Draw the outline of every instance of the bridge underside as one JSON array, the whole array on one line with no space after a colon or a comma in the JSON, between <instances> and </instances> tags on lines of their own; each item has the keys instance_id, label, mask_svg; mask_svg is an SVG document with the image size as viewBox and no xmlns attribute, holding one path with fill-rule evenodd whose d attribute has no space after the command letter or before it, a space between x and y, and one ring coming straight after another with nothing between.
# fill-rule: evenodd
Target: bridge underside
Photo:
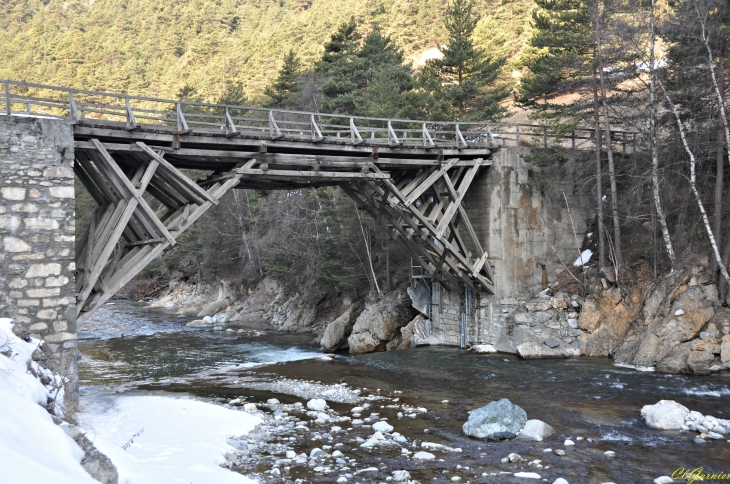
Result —
<instances>
[{"instance_id":1,"label":"bridge underside","mask_svg":"<svg viewBox=\"0 0 730 484\"><path fill-rule=\"evenodd\" d=\"M216 133L176 133L169 130L121 129L116 126L104 126L79 123L75 127L75 172L98 205L77 249L77 321L83 321L163 252L175 244L184 231L233 188L294 189L336 185L380 223L388 224L394 236L432 276L447 286L467 286L478 292L494 294L494 281L485 252L473 229L463 206L463 197L480 168L490 165L492 148L425 148L342 141L304 142L279 136L227 136Z\"/></svg>"}]
</instances>

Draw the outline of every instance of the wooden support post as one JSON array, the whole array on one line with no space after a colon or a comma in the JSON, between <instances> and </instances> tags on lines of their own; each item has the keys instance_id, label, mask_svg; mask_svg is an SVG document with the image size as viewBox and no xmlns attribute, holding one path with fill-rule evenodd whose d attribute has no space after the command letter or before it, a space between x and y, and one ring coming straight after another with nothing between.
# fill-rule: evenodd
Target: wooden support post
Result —
<instances>
[{"instance_id":1,"label":"wooden support post","mask_svg":"<svg viewBox=\"0 0 730 484\"><path fill-rule=\"evenodd\" d=\"M273 115L273 111L268 111L269 128L270 136L274 139L278 139L283 137L283 135L275 120Z\"/></svg>"},{"instance_id":2,"label":"wooden support post","mask_svg":"<svg viewBox=\"0 0 730 484\"><path fill-rule=\"evenodd\" d=\"M315 120L314 115L315 114L311 114L310 117L311 133L312 141L314 142L318 142L324 139L323 138L323 137L319 127L318 126Z\"/></svg>"},{"instance_id":3,"label":"wooden support post","mask_svg":"<svg viewBox=\"0 0 730 484\"><path fill-rule=\"evenodd\" d=\"M364 143L363 139L360 134L354 122L353 118L350 118L349 120L351 137L351 141L353 145L357 145L362 144Z\"/></svg>"},{"instance_id":4,"label":"wooden support post","mask_svg":"<svg viewBox=\"0 0 730 484\"><path fill-rule=\"evenodd\" d=\"M435 143L434 143L430 134L426 126L426 125L425 121L422 125L422 132L423 146L426 148L433 148L435 147Z\"/></svg>"},{"instance_id":5,"label":"wooden support post","mask_svg":"<svg viewBox=\"0 0 730 484\"><path fill-rule=\"evenodd\" d=\"M73 90L69 90L69 117L71 121L75 123L81 120L78 111L77 106L75 102L73 94Z\"/></svg>"},{"instance_id":6,"label":"wooden support post","mask_svg":"<svg viewBox=\"0 0 730 484\"><path fill-rule=\"evenodd\" d=\"M178 134L185 134L190 131L182 109L182 105L179 101L176 106L177 121L178 129Z\"/></svg>"},{"instance_id":7,"label":"wooden support post","mask_svg":"<svg viewBox=\"0 0 730 484\"><path fill-rule=\"evenodd\" d=\"M128 130L133 130L137 128L137 122L130 104L130 101L128 97L125 98L126 116L126 126Z\"/></svg>"},{"instance_id":8,"label":"wooden support post","mask_svg":"<svg viewBox=\"0 0 730 484\"><path fill-rule=\"evenodd\" d=\"M237 131L234 123L230 115L228 106L226 106L224 115L225 121L225 131L227 136L233 136L237 134Z\"/></svg>"}]
</instances>

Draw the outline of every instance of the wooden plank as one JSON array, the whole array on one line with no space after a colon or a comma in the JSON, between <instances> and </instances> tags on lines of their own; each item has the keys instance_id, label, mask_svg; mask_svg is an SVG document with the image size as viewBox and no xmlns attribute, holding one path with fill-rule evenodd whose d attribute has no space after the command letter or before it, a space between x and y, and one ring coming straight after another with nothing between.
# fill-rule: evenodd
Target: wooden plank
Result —
<instances>
[{"instance_id":1,"label":"wooden plank","mask_svg":"<svg viewBox=\"0 0 730 484\"><path fill-rule=\"evenodd\" d=\"M119 205L123 207L123 211L117 219L115 216L114 228L104 244L101 250L93 261L93 268L88 278L86 278L84 286L78 298L78 303L76 309L77 316L81 313L94 286L113 250L127 222L132 215L138 204L137 199L131 199L125 202L123 200Z\"/></svg>"},{"instance_id":2,"label":"wooden plank","mask_svg":"<svg viewBox=\"0 0 730 484\"><path fill-rule=\"evenodd\" d=\"M466 174L460 183L457 195L457 198L451 201L439 223L436 234L436 238L440 239L454 215L459 205L461 205L463 198L467 190L475 176L481 164L481 160L477 159L471 169Z\"/></svg>"},{"instance_id":3,"label":"wooden plank","mask_svg":"<svg viewBox=\"0 0 730 484\"><path fill-rule=\"evenodd\" d=\"M455 158L449 160L442 168L432 173L411 192L406 200L406 206L410 206L412 204L424 193L454 165L459 160Z\"/></svg>"},{"instance_id":4,"label":"wooden plank","mask_svg":"<svg viewBox=\"0 0 730 484\"><path fill-rule=\"evenodd\" d=\"M107 166L111 170L109 174L111 179L116 179L116 182L124 187L129 196L136 199L141 210L140 219L145 219L154 226L154 229L148 227L148 230L152 230L166 238L171 245L175 245L175 239L159 220L154 212L131 182L121 170L115 161L100 142L96 138L91 141L97 148L98 152ZM161 159L153 150L148 150L158 158Z\"/></svg>"},{"instance_id":5,"label":"wooden plank","mask_svg":"<svg viewBox=\"0 0 730 484\"><path fill-rule=\"evenodd\" d=\"M173 166L143 142L139 141L136 144L151 156L163 167L171 171L177 175L182 183L186 185L191 190L196 193L201 197L217 205L217 200L212 199L209 194L209 193L193 182L187 177L181 173Z\"/></svg>"},{"instance_id":6,"label":"wooden plank","mask_svg":"<svg viewBox=\"0 0 730 484\"><path fill-rule=\"evenodd\" d=\"M316 179L319 178L326 179L330 178L351 179L365 178L370 179L387 179L391 176L387 174L348 172L334 172L312 171L280 170L242 169L235 170L239 175L250 176L283 177L306 178Z\"/></svg>"},{"instance_id":7,"label":"wooden plank","mask_svg":"<svg viewBox=\"0 0 730 484\"><path fill-rule=\"evenodd\" d=\"M156 160L152 160L145 171L138 185L136 185L140 194L142 194L146 191L147 187L151 180L159 164Z\"/></svg>"}]
</instances>

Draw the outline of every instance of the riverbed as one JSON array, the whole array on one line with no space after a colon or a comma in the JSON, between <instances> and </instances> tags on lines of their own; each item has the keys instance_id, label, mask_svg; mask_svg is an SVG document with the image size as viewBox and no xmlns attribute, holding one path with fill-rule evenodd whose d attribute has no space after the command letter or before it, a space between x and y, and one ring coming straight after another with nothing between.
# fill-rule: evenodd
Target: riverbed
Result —
<instances>
[{"instance_id":1,"label":"riverbed","mask_svg":"<svg viewBox=\"0 0 730 484\"><path fill-rule=\"evenodd\" d=\"M524 360L508 355L475 355L456 348L434 347L352 356L344 353L325 359L310 334L282 334L262 325L218 331L185 327L190 318L179 317L117 300L99 310L80 330L86 339L78 343L82 357L79 363L82 407L100 404L119 394L151 394L186 395L224 405L254 403L272 418L258 435L266 454L273 454L276 423L272 414L296 419L308 431L289 432L284 446L302 455L325 445L342 453L348 470L298 465L259 455L236 460L231 470L272 482L332 482L348 474L348 482L385 482L394 470L408 470L412 479L422 482L521 482L552 482L559 477L574 483L644 483L681 468L704 468L705 472L730 472L730 442L723 440L695 444L695 432L661 431L647 427L639 416L641 407L663 399L674 400L693 410L720 418L730 419L730 372L701 376L667 375L614 366L608 358L587 358L552 360ZM504 397L523 408L530 419L541 419L555 428L557 434L540 442L520 440L489 442L466 438L460 430L470 411ZM369 425L353 425L352 406L369 406L362 414L377 413L404 438L399 446L360 447L373 432ZM318 428L309 416L291 405L318 396L327 399L334 417L343 416L336 432L329 432L332 422ZM414 461L412 454L424 448L424 443L434 444L436 460ZM512 452L521 455L522 461L502 463L502 459ZM516 472L538 473L540 480L515 477ZM563 445L568 438L576 445Z\"/></svg>"}]
</instances>

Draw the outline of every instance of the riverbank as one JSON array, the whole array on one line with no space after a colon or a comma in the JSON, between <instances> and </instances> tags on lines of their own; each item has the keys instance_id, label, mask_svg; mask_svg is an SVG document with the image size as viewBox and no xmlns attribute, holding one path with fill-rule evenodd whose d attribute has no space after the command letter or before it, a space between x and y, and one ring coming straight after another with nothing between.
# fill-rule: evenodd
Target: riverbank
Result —
<instances>
[{"instance_id":1,"label":"riverbank","mask_svg":"<svg viewBox=\"0 0 730 484\"><path fill-rule=\"evenodd\" d=\"M309 335L282 333L264 325L244 333L185 327L186 319L148 309L138 313L140 330L136 335L80 342L81 402L93 402L102 392L112 399L146 395L202 399L232 411L256 415L263 422L246 437L229 439L230 450L220 455L227 467L245 476L268 482L334 482L343 477L349 482L380 483L398 471L408 471L411 480L422 482L450 482L455 476L470 482L530 482L514 476L519 472L535 473L552 483L560 477L571 483L650 482L680 467L699 466L720 471L730 459L730 445L724 440L696 444L697 431L655 430L643 423L641 408L669 398L705 415L724 418L730 385L726 372L707 376L667 375L614 366L608 358L525 360L512 355L476 354L445 347L423 347L410 350L351 355L323 356ZM547 422L557 433L539 442L522 440L486 441L466 437L460 428L469 416L469 411L504 397L523 408L529 417ZM361 446L372 441L377 421L394 427L373 445ZM112 321L131 317L118 303L105 315ZM311 399L324 399L327 409L314 411L306 406ZM433 460L413 459L419 451L435 455ZM522 458L505 464L501 460L514 453ZM180 331L153 331L177 325ZM296 353L299 359L284 361ZM576 445L563 445L569 439Z\"/></svg>"},{"instance_id":2,"label":"riverbank","mask_svg":"<svg viewBox=\"0 0 730 484\"><path fill-rule=\"evenodd\" d=\"M710 274L707 257L688 257L675 273L654 280L646 263L624 269L617 280L616 274L601 273L589 264L573 266L560 272L547 289L534 297L522 296L483 299L474 309L475 316L465 315L466 323L461 340L479 351L516 355L522 358L610 357L620 364L667 373L706 374L730 369L730 312ZM196 327L244 328L262 323L273 330L311 334L324 352L347 352L356 354L454 343L443 322L429 321L429 292L425 286L400 286L379 298L353 301L345 297L323 296L316 298L305 298L288 290L273 279L267 277L255 288L244 290L224 281L211 285L172 282L169 288L147 304L194 320L187 324ZM441 311L464 311L463 303L443 289L440 297Z\"/></svg>"}]
</instances>

